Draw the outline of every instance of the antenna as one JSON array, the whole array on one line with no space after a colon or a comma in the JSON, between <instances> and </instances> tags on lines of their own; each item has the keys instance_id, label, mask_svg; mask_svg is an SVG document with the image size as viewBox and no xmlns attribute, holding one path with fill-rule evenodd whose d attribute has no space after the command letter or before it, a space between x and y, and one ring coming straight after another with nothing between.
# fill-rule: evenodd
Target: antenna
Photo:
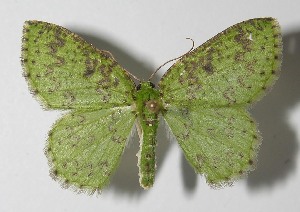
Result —
<instances>
[{"instance_id":1,"label":"antenna","mask_svg":"<svg viewBox=\"0 0 300 212\"><path fill-rule=\"evenodd\" d=\"M106 55L110 57L115 61L116 61L116 60L111 53L112 52L110 52L106 50L101 50L102 52L106 54ZM140 82L142 81L136 77L136 76L125 70L125 72L131 76L131 77Z\"/></svg>"},{"instance_id":2,"label":"antenna","mask_svg":"<svg viewBox=\"0 0 300 212\"><path fill-rule=\"evenodd\" d=\"M158 71L160 69L165 65L168 63L181 58L192 51L194 48L194 40L190 38L185 38L191 40L192 42L192 46L189 51L180 56L173 59L167 61L156 69L151 75L148 80L149 82L153 77Z\"/></svg>"}]
</instances>

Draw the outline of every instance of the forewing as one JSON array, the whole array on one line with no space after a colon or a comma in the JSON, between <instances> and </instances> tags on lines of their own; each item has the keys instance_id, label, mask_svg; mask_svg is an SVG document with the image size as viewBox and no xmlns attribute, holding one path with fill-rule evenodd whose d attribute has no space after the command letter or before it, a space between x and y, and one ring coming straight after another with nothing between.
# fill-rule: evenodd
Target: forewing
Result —
<instances>
[{"instance_id":1,"label":"forewing","mask_svg":"<svg viewBox=\"0 0 300 212\"><path fill-rule=\"evenodd\" d=\"M163 115L172 133L179 143L184 152L186 158L197 173L203 174L206 178L208 183L218 187L230 183L241 176L246 174L250 170L254 168L259 144L260 144L260 137L253 120L245 110L240 108L201 108L192 110L188 109L178 109L172 107Z\"/></svg>"},{"instance_id":2,"label":"forewing","mask_svg":"<svg viewBox=\"0 0 300 212\"><path fill-rule=\"evenodd\" d=\"M54 178L59 180L67 187L72 186L76 189L90 192L99 191L108 183L111 176L118 165L125 146L134 122L135 116L131 111L130 107L120 107L111 109L104 109L96 111L81 111L70 113L62 117L53 127L49 134L48 144L45 150L51 166L51 173Z\"/></svg>"},{"instance_id":3,"label":"forewing","mask_svg":"<svg viewBox=\"0 0 300 212\"><path fill-rule=\"evenodd\" d=\"M136 87L126 71L121 68L111 56L109 56L103 51L98 50L78 36L66 29L56 25L39 21L26 21L24 27L23 33L22 56L22 62L25 76L33 93L36 94L46 108L68 109L77 108L83 109L90 108L109 108L115 106L129 105L132 101L132 93Z\"/></svg>"},{"instance_id":4,"label":"forewing","mask_svg":"<svg viewBox=\"0 0 300 212\"><path fill-rule=\"evenodd\" d=\"M162 78L159 84L162 93L162 97L166 104L181 105L193 104L197 105L218 106L237 104L246 105L256 100L264 93L266 89L272 85L277 78L281 60L281 37L278 23L275 19L269 18L260 18L242 22L231 27L220 33L190 53L187 54L170 68Z\"/></svg>"}]
</instances>

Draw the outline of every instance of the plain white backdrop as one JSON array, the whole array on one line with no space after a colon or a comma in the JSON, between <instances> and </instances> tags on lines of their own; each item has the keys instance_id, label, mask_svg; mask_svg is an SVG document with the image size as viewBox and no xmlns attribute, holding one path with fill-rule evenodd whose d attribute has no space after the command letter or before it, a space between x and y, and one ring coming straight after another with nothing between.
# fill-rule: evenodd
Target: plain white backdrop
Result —
<instances>
[{"instance_id":1,"label":"plain white backdrop","mask_svg":"<svg viewBox=\"0 0 300 212\"><path fill-rule=\"evenodd\" d=\"M0 5L0 178L0 212L29 211L73 211L189 211L300 211L300 158L299 153L300 129L300 2L296 0L253 0L249 1L233 0L220 1L212 0L169 1L153 0L118 0L68 1L54 0L42 1L1 0ZM221 31L238 22L252 18L270 16L278 19L282 27L284 47L283 63L281 76L271 92L250 111L257 120L263 137L263 141L259 154L258 168L246 178L239 181L232 187L216 190L209 187L201 176L197 176L186 162L180 149L176 142L168 140L163 128L159 128L158 145L158 165L155 186L146 192L139 187L136 153L138 149L137 138L126 149L121 164L113 178L109 187L99 196L88 196L63 189L48 176L49 168L43 150L48 130L61 113L57 111L44 111L28 91L27 84L23 77L20 62L22 27L24 21L34 19L50 22L63 26L80 35L98 48L110 51L121 65L140 78L147 79L154 70L166 61L184 53L191 47L191 42L184 38L193 37L197 46ZM165 66L155 77L156 83L169 66Z\"/></svg>"}]
</instances>

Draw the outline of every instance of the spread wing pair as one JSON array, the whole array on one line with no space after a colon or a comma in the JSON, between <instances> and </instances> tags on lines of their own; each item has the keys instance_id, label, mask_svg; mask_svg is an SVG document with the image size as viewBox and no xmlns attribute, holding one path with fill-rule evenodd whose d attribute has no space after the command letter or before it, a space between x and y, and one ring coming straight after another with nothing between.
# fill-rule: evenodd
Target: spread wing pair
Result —
<instances>
[{"instance_id":1,"label":"spread wing pair","mask_svg":"<svg viewBox=\"0 0 300 212\"><path fill-rule=\"evenodd\" d=\"M255 122L246 110L251 103L259 99L277 78L281 56L281 39L279 26L276 20L271 18L258 18L239 23L222 32L191 52L185 55L170 68L162 78L158 85L163 109L155 112L162 114L176 139L184 152L186 158L197 173L203 174L211 185L218 186L230 182L253 168L255 162L260 139ZM129 74L111 57L104 51L98 50L73 33L57 25L39 21L26 21L24 27L22 53L22 62L25 76L32 91L46 109L71 110L55 123L49 134L46 152L50 163L52 176L67 185L85 191L100 191L108 182L118 165L137 115L134 109L135 103L136 87Z\"/></svg>"}]
</instances>

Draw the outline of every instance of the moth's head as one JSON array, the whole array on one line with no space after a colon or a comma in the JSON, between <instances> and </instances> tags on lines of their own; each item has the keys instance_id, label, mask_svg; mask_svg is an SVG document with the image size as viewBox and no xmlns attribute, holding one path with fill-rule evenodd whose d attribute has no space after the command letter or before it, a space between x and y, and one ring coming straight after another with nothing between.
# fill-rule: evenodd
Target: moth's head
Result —
<instances>
[{"instance_id":1,"label":"moth's head","mask_svg":"<svg viewBox=\"0 0 300 212\"><path fill-rule=\"evenodd\" d=\"M138 91L142 89L155 88L155 86L152 82L148 81L144 82L142 82L136 86L136 90Z\"/></svg>"}]
</instances>

